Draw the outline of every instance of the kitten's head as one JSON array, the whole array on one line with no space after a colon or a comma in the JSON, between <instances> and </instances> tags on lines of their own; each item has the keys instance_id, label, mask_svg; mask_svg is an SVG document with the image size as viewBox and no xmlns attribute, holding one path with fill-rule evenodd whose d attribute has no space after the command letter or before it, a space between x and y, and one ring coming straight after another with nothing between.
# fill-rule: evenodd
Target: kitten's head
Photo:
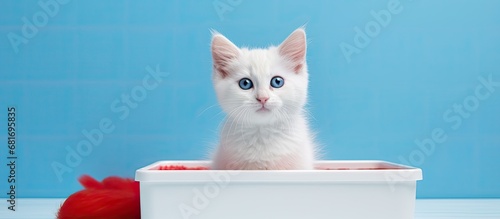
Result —
<instances>
[{"instance_id":1,"label":"kitten's head","mask_svg":"<svg viewBox=\"0 0 500 219\"><path fill-rule=\"evenodd\" d=\"M221 34L214 33L211 46L213 61L213 81L219 103L230 118L247 123L271 123L279 120L284 121L288 120L303 109L307 98L308 76L306 61L306 37L304 29L300 28L295 31L277 47L272 46L266 49L255 49L239 48Z\"/></svg>"}]
</instances>

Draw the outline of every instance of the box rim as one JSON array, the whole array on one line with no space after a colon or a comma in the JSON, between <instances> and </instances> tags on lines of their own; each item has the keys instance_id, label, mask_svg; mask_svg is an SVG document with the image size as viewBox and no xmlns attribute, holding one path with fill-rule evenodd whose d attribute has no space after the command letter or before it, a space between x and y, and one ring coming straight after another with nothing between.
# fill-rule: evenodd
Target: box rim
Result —
<instances>
[{"instance_id":1,"label":"box rim","mask_svg":"<svg viewBox=\"0 0 500 219\"><path fill-rule=\"evenodd\" d=\"M150 170L154 167L160 165L175 165L198 166L210 166L210 161L204 160L166 160L155 162L136 170L135 180L140 182L183 183L203 183L220 181L221 176L233 183L299 183L322 182L378 182L397 183L423 180L421 168L379 160L320 160L315 162L315 166L320 165L331 165L346 164L350 165L361 164L365 165L369 164L386 165L392 166L399 169L361 170L293 170L171 170Z\"/></svg>"}]
</instances>

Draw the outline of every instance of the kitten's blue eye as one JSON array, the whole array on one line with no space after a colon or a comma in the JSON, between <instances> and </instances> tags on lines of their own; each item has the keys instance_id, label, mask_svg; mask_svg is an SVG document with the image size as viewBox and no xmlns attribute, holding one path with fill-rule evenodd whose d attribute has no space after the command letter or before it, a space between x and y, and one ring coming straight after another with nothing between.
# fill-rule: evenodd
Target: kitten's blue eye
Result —
<instances>
[{"instance_id":1,"label":"kitten's blue eye","mask_svg":"<svg viewBox=\"0 0 500 219\"><path fill-rule=\"evenodd\" d=\"M283 78L279 76L276 76L272 78L271 81L271 86L275 88L279 88L283 86L284 84L284 80Z\"/></svg>"},{"instance_id":2,"label":"kitten's blue eye","mask_svg":"<svg viewBox=\"0 0 500 219\"><path fill-rule=\"evenodd\" d=\"M247 78L244 78L240 80L239 83L240 88L244 90L247 90L253 87L253 84L251 80Z\"/></svg>"}]
</instances>

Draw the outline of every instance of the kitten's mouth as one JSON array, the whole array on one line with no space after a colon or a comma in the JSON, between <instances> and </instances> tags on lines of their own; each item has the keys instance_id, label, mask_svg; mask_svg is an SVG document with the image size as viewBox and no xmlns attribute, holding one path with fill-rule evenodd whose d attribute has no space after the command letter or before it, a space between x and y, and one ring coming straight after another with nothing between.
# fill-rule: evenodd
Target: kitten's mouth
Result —
<instances>
[{"instance_id":1,"label":"kitten's mouth","mask_svg":"<svg viewBox=\"0 0 500 219\"><path fill-rule=\"evenodd\" d=\"M259 112L268 112L271 111L267 108L263 106L261 108L256 111Z\"/></svg>"}]
</instances>

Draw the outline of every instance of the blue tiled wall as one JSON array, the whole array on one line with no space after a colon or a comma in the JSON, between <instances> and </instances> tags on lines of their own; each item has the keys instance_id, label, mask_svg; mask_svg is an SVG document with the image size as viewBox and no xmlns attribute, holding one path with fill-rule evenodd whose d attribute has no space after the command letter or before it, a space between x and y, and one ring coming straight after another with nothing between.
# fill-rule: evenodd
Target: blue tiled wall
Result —
<instances>
[{"instance_id":1,"label":"blue tiled wall","mask_svg":"<svg viewBox=\"0 0 500 219\"><path fill-rule=\"evenodd\" d=\"M5 197L8 187L7 107L16 106L17 132L16 165L17 193L19 197L64 197L81 188L75 179L82 174L90 174L100 179L110 175L133 177L135 169L158 160L187 159L204 159L217 139L217 127L222 118L211 84L210 29L216 29L239 45L261 47L279 43L297 27L307 24L310 79L309 109L313 117L311 121L324 148L324 159L379 159L423 167L425 180L418 183L418 198L500 197L500 81L500 2L491 0L473 1L388 0L366 1L251 1L247 0L183 1L79 1L59 0L19 1L0 1L0 119L0 165L0 192ZM97 128L104 134L93 143L82 133L91 131L97 139ZM153 88L142 85L145 78L158 86ZM150 74L158 70L160 81L156 81ZM425 142L421 147L415 142Z\"/></svg>"}]
</instances>

